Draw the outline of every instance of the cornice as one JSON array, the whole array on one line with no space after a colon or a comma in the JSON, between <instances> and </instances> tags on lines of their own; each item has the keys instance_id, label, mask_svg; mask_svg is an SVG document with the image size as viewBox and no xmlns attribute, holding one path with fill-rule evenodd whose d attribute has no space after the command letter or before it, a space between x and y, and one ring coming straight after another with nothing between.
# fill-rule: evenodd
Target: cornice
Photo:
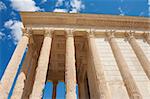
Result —
<instances>
[{"instance_id":1,"label":"cornice","mask_svg":"<svg viewBox=\"0 0 150 99\"><path fill-rule=\"evenodd\" d=\"M24 26L31 25L29 26L36 25L52 25L72 26L86 27L87 26L92 28L93 27L107 28L120 29L129 29L146 30L150 30L150 18L140 17L122 16L109 15L91 14L76 14L60 13L42 12L22 12L20 13L21 15L22 21L24 25Z\"/></svg>"}]
</instances>

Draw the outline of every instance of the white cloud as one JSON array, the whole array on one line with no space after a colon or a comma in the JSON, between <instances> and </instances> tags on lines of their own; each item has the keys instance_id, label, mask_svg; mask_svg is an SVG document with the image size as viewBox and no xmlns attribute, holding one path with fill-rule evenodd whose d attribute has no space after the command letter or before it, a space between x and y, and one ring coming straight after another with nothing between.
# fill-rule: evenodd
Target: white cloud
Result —
<instances>
[{"instance_id":1,"label":"white cloud","mask_svg":"<svg viewBox=\"0 0 150 99\"><path fill-rule=\"evenodd\" d=\"M36 4L34 0L11 0L11 4L13 8L14 9L18 11L39 11L43 9L40 9L40 8L36 6Z\"/></svg>"},{"instance_id":2,"label":"white cloud","mask_svg":"<svg viewBox=\"0 0 150 99\"><path fill-rule=\"evenodd\" d=\"M16 16L16 14L13 10L10 14L12 16Z\"/></svg>"},{"instance_id":3,"label":"white cloud","mask_svg":"<svg viewBox=\"0 0 150 99\"><path fill-rule=\"evenodd\" d=\"M120 13L121 16L124 16L125 14L121 7L118 8L118 9Z\"/></svg>"},{"instance_id":4,"label":"white cloud","mask_svg":"<svg viewBox=\"0 0 150 99\"><path fill-rule=\"evenodd\" d=\"M77 13L81 11L81 10L85 8L85 6L82 2L81 0L71 0L69 1L65 0L67 1L63 0L57 0L56 5L55 4L56 9L54 9L54 12L57 12L55 11L60 12L68 12L69 10L69 13ZM62 6L63 4L66 9L62 9L58 8L58 7ZM71 11L70 9L71 6Z\"/></svg>"},{"instance_id":5,"label":"white cloud","mask_svg":"<svg viewBox=\"0 0 150 99\"><path fill-rule=\"evenodd\" d=\"M56 6L57 7L63 5L63 1L65 0L57 0L55 7Z\"/></svg>"},{"instance_id":6,"label":"white cloud","mask_svg":"<svg viewBox=\"0 0 150 99\"><path fill-rule=\"evenodd\" d=\"M5 35L5 34L1 32L0 33L0 41Z\"/></svg>"},{"instance_id":7,"label":"white cloud","mask_svg":"<svg viewBox=\"0 0 150 99\"><path fill-rule=\"evenodd\" d=\"M11 29L11 35L13 39L15 44L19 41L22 35L22 30L20 29L24 27L23 26L22 22L15 20L8 20L10 21L6 21L4 25L6 28Z\"/></svg>"},{"instance_id":8,"label":"white cloud","mask_svg":"<svg viewBox=\"0 0 150 99\"><path fill-rule=\"evenodd\" d=\"M139 15L139 16L143 16L144 12L142 10Z\"/></svg>"},{"instance_id":9,"label":"white cloud","mask_svg":"<svg viewBox=\"0 0 150 99\"><path fill-rule=\"evenodd\" d=\"M54 9L53 13L54 12L67 12L67 10L65 9L56 9L58 8Z\"/></svg>"},{"instance_id":10,"label":"white cloud","mask_svg":"<svg viewBox=\"0 0 150 99\"><path fill-rule=\"evenodd\" d=\"M69 12L72 13L78 13L77 9L73 9Z\"/></svg>"},{"instance_id":11,"label":"white cloud","mask_svg":"<svg viewBox=\"0 0 150 99\"><path fill-rule=\"evenodd\" d=\"M0 11L6 9L7 8L5 4L1 1L0 2Z\"/></svg>"},{"instance_id":12,"label":"white cloud","mask_svg":"<svg viewBox=\"0 0 150 99\"><path fill-rule=\"evenodd\" d=\"M71 7L70 6L70 2L68 1L67 1L65 2L64 3L67 8Z\"/></svg>"},{"instance_id":13,"label":"white cloud","mask_svg":"<svg viewBox=\"0 0 150 99\"><path fill-rule=\"evenodd\" d=\"M81 0L73 0L71 1L72 11L69 12L77 12L82 11L80 10L85 8L85 7L83 3L82 4Z\"/></svg>"},{"instance_id":14,"label":"white cloud","mask_svg":"<svg viewBox=\"0 0 150 99\"><path fill-rule=\"evenodd\" d=\"M47 0L42 0L41 3L43 3L47 2Z\"/></svg>"}]
</instances>

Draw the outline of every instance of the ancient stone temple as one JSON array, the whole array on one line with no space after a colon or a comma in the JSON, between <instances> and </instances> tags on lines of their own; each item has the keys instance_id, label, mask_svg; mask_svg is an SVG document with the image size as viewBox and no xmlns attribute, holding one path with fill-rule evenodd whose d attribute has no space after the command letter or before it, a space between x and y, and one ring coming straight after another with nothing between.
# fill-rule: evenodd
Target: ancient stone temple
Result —
<instances>
[{"instance_id":1,"label":"ancient stone temple","mask_svg":"<svg viewBox=\"0 0 150 99\"><path fill-rule=\"evenodd\" d=\"M65 99L77 99L77 97L80 99L150 99L150 18L138 17L121 16L105 15L83 14L52 13L48 12L20 12L21 16L24 27L22 30L23 33L22 38L19 42L12 56L3 76L1 80L0 87L0 93L1 99L7 99L10 90L19 67L19 64L23 61L22 67L16 82L13 93L10 99L41 99L43 95L44 86L46 81L53 82L53 93L52 99L56 99L57 86L58 82L62 81L65 82L66 88L66 92ZM78 84L78 89L79 95L76 94L76 87ZM24 54L25 58L23 59Z\"/></svg>"}]
</instances>

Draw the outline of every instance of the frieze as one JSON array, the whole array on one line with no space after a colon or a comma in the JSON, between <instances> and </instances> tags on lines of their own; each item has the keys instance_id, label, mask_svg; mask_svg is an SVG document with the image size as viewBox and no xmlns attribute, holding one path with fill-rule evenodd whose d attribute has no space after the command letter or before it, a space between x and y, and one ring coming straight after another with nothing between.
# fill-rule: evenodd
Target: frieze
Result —
<instances>
[{"instance_id":1,"label":"frieze","mask_svg":"<svg viewBox=\"0 0 150 99\"><path fill-rule=\"evenodd\" d=\"M21 12L21 15L23 23L25 27L28 26L36 25L36 26L40 25L38 26L44 25L42 26L51 25L56 25L68 27L72 26L73 27L91 27L104 28L127 29L145 30L150 30L150 18L138 17L120 16L110 15L88 14L76 14L52 13L31 12L33 13L25 12Z\"/></svg>"}]
</instances>

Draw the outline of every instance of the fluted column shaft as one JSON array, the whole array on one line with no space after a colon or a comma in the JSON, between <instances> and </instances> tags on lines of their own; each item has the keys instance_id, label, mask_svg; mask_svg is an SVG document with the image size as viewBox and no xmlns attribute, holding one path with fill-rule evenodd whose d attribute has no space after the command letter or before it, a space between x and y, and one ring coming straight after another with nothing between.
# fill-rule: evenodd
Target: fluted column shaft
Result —
<instances>
[{"instance_id":1,"label":"fluted column shaft","mask_svg":"<svg viewBox=\"0 0 150 99\"><path fill-rule=\"evenodd\" d=\"M76 97L76 75L75 60L75 50L74 43L74 39L73 35L71 31L69 31L67 32L66 43L66 55L65 70L65 75L66 91L66 99L76 99L77 95Z\"/></svg>"},{"instance_id":2,"label":"fluted column shaft","mask_svg":"<svg viewBox=\"0 0 150 99\"><path fill-rule=\"evenodd\" d=\"M32 57L32 53L33 49L32 50L32 46L31 43L28 47L28 52L27 50L26 56L24 61L19 75L18 76L15 87L14 88L14 89L11 99L18 99L16 98L21 99L23 92L24 87L26 78L27 78L27 73L30 66L29 65L31 61Z\"/></svg>"},{"instance_id":3,"label":"fluted column shaft","mask_svg":"<svg viewBox=\"0 0 150 99\"><path fill-rule=\"evenodd\" d=\"M146 56L141 48L138 44L134 36L132 35L128 35L128 40L137 57L143 68L143 69L145 72L148 78L150 79L150 62Z\"/></svg>"},{"instance_id":4,"label":"fluted column shaft","mask_svg":"<svg viewBox=\"0 0 150 99\"><path fill-rule=\"evenodd\" d=\"M0 84L0 88L1 92L0 95L0 99L7 99L7 97L3 88L1 82Z\"/></svg>"},{"instance_id":5,"label":"fluted column shaft","mask_svg":"<svg viewBox=\"0 0 150 99\"><path fill-rule=\"evenodd\" d=\"M30 67L32 61L31 61L33 57L33 52L35 52L35 49L33 49L33 45L35 44L29 44L27 54L23 63L21 70L21 73L22 71L25 75L26 77L28 75L28 71Z\"/></svg>"},{"instance_id":6,"label":"fluted column shaft","mask_svg":"<svg viewBox=\"0 0 150 99\"><path fill-rule=\"evenodd\" d=\"M3 90L0 89L0 94L4 89L6 94L8 97L8 94L11 88L15 77L18 69L19 65L20 64L26 48L28 43L29 37L29 35L25 33L19 42L13 54L7 67L1 80L1 85L2 83Z\"/></svg>"},{"instance_id":7,"label":"fluted column shaft","mask_svg":"<svg viewBox=\"0 0 150 99\"><path fill-rule=\"evenodd\" d=\"M91 54L91 58L93 62L93 65L95 69L96 76L97 80L96 78L97 82L96 80L98 89L99 97L98 95L99 99L111 99L111 97L109 89L107 84L106 79L104 75L104 72L102 64L101 65L99 54L96 47L95 39L93 34L89 34L88 37L89 50Z\"/></svg>"},{"instance_id":8,"label":"fluted column shaft","mask_svg":"<svg viewBox=\"0 0 150 99\"><path fill-rule=\"evenodd\" d=\"M29 98L30 93L31 94L34 82L35 78L37 63L38 57L38 53L36 49L34 47L34 51L31 61L32 59L31 64L31 65L28 72L29 72L26 79L25 84L24 91L23 92L22 99L26 99Z\"/></svg>"},{"instance_id":9,"label":"fluted column shaft","mask_svg":"<svg viewBox=\"0 0 150 99\"><path fill-rule=\"evenodd\" d=\"M45 37L44 38L43 44L41 50L38 62L38 66L36 70L36 74L34 83L32 92L30 98L31 99L41 99L42 97L43 91L45 84L47 71L48 67L50 52L51 46L51 42L52 38L51 37L51 33L46 33Z\"/></svg>"},{"instance_id":10,"label":"fluted column shaft","mask_svg":"<svg viewBox=\"0 0 150 99\"><path fill-rule=\"evenodd\" d=\"M52 99L56 99L56 95L57 85L59 83L54 81L53 84L53 92Z\"/></svg>"},{"instance_id":11,"label":"fluted column shaft","mask_svg":"<svg viewBox=\"0 0 150 99\"><path fill-rule=\"evenodd\" d=\"M118 67L120 71L122 77L128 93L130 98L131 99L142 99L141 93L140 92L138 88L132 75L131 74L127 64L125 60L119 47L118 46L116 41L113 35L114 34L109 34L108 32L107 36L108 34L108 40L110 45L116 61L118 65Z\"/></svg>"}]
</instances>

